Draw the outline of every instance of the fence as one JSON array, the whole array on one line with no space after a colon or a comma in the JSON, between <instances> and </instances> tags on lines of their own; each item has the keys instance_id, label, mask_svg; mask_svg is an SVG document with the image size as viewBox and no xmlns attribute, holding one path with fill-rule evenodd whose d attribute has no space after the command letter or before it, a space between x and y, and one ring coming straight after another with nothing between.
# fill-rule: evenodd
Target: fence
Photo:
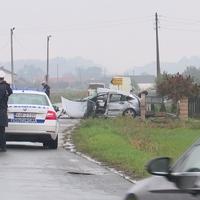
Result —
<instances>
[{"instance_id":1,"label":"fence","mask_svg":"<svg viewBox=\"0 0 200 200\"><path fill-rule=\"evenodd\" d=\"M188 111L189 117L200 117L200 97L196 97L194 98L189 98L188 105Z\"/></svg>"},{"instance_id":2,"label":"fence","mask_svg":"<svg viewBox=\"0 0 200 200\"><path fill-rule=\"evenodd\" d=\"M161 105L163 102L163 98L157 95L147 95L145 100L146 106L146 111L149 112L155 112L155 107L153 106L157 105Z\"/></svg>"}]
</instances>

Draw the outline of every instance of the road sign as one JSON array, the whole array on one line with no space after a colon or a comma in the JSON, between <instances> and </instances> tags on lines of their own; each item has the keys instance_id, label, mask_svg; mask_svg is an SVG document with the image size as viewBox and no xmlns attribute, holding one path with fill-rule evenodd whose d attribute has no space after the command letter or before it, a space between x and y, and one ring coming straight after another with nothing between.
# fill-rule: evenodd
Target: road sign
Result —
<instances>
[{"instance_id":1,"label":"road sign","mask_svg":"<svg viewBox=\"0 0 200 200\"><path fill-rule=\"evenodd\" d=\"M114 77L116 78L112 78L111 83L114 85L122 85L123 79L120 77Z\"/></svg>"}]
</instances>

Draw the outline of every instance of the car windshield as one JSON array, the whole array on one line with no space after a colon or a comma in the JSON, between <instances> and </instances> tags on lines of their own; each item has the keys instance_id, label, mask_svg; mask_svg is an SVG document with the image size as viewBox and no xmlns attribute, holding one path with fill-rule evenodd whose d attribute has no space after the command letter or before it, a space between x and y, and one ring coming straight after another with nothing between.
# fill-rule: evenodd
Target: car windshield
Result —
<instances>
[{"instance_id":1,"label":"car windshield","mask_svg":"<svg viewBox=\"0 0 200 200\"><path fill-rule=\"evenodd\" d=\"M180 161L179 159L175 166L173 171L176 172L200 172L200 161L199 157L200 153L200 145L198 144L199 145L195 145L191 150L181 157Z\"/></svg>"},{"instance_id":2,"label":"car windshield","mask_svg":"<svg viewBox=\"0 0 200 200\"><path fill-rule=\"evenodd\" d=\"M20 104L37 105L42 105L49 106L49 103L45 95L35 94L17 93L12 94L9 98L8 103L9 104Z\"/></svg>"}]
</instances>

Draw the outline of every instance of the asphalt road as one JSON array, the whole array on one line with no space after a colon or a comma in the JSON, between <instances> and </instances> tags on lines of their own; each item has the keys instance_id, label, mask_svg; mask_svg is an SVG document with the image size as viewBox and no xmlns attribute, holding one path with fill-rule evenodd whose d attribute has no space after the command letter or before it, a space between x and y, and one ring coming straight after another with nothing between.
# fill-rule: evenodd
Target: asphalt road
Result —
<instances>
[{"instance_id":1,"label":"asphalt road","mask_svg":"<svg viewBox=\"0 0 200 200\"><path fill-rule=\"evenodd\" d=\"M40 144L24 143L8 143L8 151L4 153L0 152L0 199L3 200L78 200L122 200L127 190L131 187L132 183L124 179L120 176L101 166L63 148L63 140L64 134L60 133L59 149L55 150L44 149ZM67 120L61 120L60 132L74 125L77 121L65 119Z\"/></svg>"}]
</instances>

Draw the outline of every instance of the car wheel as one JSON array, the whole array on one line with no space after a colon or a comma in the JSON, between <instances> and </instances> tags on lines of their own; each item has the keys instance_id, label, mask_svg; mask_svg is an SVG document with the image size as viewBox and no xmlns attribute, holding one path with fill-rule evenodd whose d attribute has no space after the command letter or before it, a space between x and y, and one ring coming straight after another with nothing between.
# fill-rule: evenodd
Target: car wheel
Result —
<instances>
[{"instance_id":1,"label":"car wheel","mask_svg":"<svg viewBox=\"0 0 200 200\"><path fill-rule=\"evenodd\" d=\"M127 200L135 200L138 199L134 196L136 195L130 194L124 199Z\"/></svg>"},{"instance_id":2,"label":"car wheel","mask_svg":"<svg viewBox=\"0 0 200 200\"><path fill-rule=\"evenodd\" d=\"M57 149L58 145L58 135L55 140L51 139L48 144L48 147L51 149Z\"/></svg>"},{"instance_id":3,"label":"car wheel","mask_svg":"<svg viewBox=\"0 0 200 200\"><path fill-rule=\"evenodd\" d=\"M43 142L43 146L46 150L49 146L48 145L48 142Z\"/></svg>"},{"instance_id":4,"label":"car wheel","mask_svg":"<svg viewBox=\"0 0 200 200\"><path fill-rule=\"evenodd\" d=\"M123 116L126 116L135 118L136 116L136 112L132 109L128 109L123 112Z\"/></svg>"}]
</instances>

